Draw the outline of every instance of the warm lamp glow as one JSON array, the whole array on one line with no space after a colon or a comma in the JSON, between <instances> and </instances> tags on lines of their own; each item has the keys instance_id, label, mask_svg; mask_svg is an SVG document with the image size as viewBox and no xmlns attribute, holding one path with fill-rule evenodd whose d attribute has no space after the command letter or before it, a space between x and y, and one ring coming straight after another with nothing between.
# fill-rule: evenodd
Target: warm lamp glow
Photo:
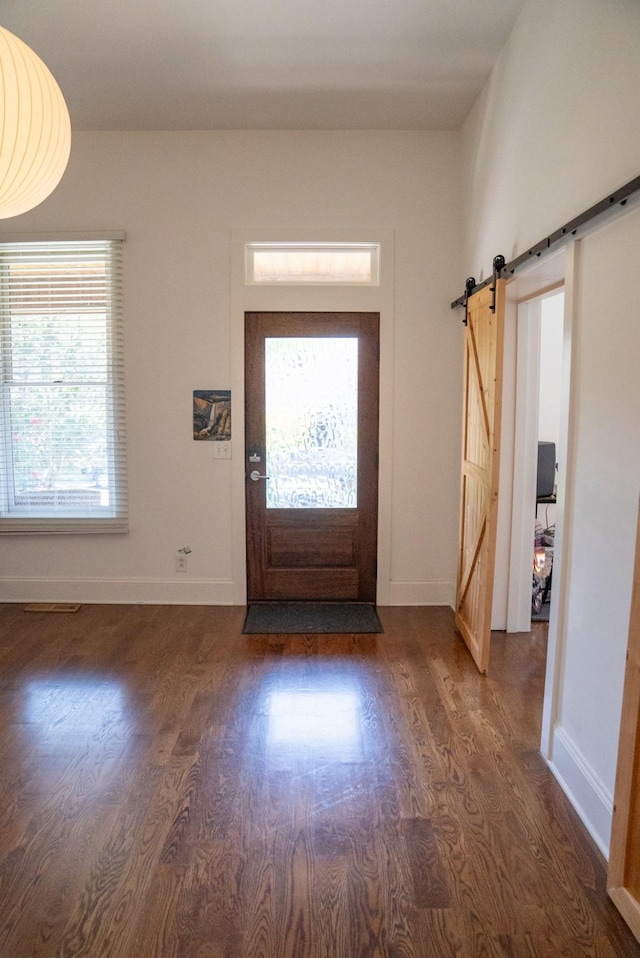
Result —
<instances>
[{"instance_id":1,"label":"warm lamp glow","mask_svg":"<svg viewBox=\"0 0 640 958\"><path fill-rule=\"evenodd\" d=\"M0 219L17 216L40 204L57 186L67 165L70 151L71 134L69 114L59 86L42 60L24 42L0 26Z\"/></svg>"}]
</instances>

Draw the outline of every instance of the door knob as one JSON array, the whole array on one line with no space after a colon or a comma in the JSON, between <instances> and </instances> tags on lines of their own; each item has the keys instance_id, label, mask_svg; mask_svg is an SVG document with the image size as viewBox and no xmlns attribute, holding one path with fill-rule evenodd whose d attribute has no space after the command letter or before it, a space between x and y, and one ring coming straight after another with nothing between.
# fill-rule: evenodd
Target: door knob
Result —
<instances>
[{"instance_id":1,"label":"door knob","mask_svg":"<svg viewBox=\"0 0 640 958\"><path fill-rule=\"evenodd\" d=\"M253 470L250 474L250 480L257 481L261 479L269 479L269 476L260 474L258 470Z\"/></svg>"}]
</instances>

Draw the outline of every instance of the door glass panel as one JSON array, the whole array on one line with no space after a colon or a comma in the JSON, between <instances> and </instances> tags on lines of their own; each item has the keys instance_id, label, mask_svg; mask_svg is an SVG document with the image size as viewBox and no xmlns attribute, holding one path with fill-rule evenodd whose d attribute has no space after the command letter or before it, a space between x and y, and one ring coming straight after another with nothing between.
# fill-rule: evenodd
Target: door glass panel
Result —
<instances>
[{"instance_id":1,"label":"door glass panel","mask_svg":"<svg viewBox=\"0 0 640 958\"><path fill-rule=\"evenodd\" d=\"M265 343L265 390L266 468L269 479L266 483L266 508L357 508L357 404L358 338L293 337L288 338L266 338Z\"/></svg>"}]
</instances>

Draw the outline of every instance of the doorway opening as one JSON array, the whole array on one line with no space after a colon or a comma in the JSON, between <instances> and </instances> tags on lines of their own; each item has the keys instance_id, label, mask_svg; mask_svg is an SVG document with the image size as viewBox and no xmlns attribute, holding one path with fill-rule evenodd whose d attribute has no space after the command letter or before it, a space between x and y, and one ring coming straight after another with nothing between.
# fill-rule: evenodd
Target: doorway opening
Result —
<instances>
[{"instance_id":1,"label":"doorway opening","mask_svg":"<svg viewBox=\"0 0 640 958\"><path fill-rule=\"evenodd\" d=\"M558 480L563 482L566 469L566 442L564 426L569 414L563 398L568 394L569 361L565 349L565 290L560 286L517 303L513 320L513 443L510 466L503 484L511 483L511 496L505 496L509 531L507 542L507 585L503 627L508 632L529 632L532 621L545 616L550 621L551 604L560 588L557 542L559 533ZM540 600L541 610L533 610Z\"/></svg>"},{"instance_id":2,"label":"doorway opening","mask_svg":"<svg viewBox=\"0 0 640 958\"><path fill-rule=\"evenodd\" d=\"M568 448L571 362L572 279L575 249L571 245L507 284L504 339L502 439L500 458L499 501L495 583L493 597L492 630L526 634L531 626L536 519L541 523L543 533L553 527L553 545L543 544L552 549L552 607L560 591L561 547L564 495ZM537 490L539 442L554 444L552 488Z\"/></svg>"},{"instance_id":3,"label":"doorway opening","mask_svg":"<svg viewBox=\"0 0 640 958\"><path fill-rule=\"evenodd\" d=\"M536 482L536 496L531 621L548 622L550 617L550 606L555 594L553 588L553 564L555 541L558 465L558 451L560 442L562 377L564 289L541 298L540 303L540 346L539 350Z\"/></svg>"},{"instance_id":4,"label":"doorway opening","mask_svg":"<svg viewBox=\"0 0 640 958\"><path fill-rule=\"evenodd\" d=\"M565 471L563 391L565 387L564 320L565 294L561 286L518 303L515 312L513 362L514 370L513 407L512 495L510 499L510 528L505 618L503 627L508 632L529 632L532 621L549 621L551 607L559 588L556 558L557 506L558 480L564 478Z\"/></svg>"}]
</instances>

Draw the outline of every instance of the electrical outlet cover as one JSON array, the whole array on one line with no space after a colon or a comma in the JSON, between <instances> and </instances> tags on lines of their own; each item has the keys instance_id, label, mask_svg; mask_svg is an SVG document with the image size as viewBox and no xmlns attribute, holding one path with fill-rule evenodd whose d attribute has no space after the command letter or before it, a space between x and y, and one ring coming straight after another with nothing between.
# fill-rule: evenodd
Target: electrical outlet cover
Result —
<instances>
[{"instance_id":1,"label":"electrical outlet cover","mask_svg":"<svg viewBox=\"0 0 640 958\"><path fill-rule=\"evenodd\" d=\"M231 459L231 441L218 441L213 443L213 455L214 459Z\"/></svg>"}]
</instances>

